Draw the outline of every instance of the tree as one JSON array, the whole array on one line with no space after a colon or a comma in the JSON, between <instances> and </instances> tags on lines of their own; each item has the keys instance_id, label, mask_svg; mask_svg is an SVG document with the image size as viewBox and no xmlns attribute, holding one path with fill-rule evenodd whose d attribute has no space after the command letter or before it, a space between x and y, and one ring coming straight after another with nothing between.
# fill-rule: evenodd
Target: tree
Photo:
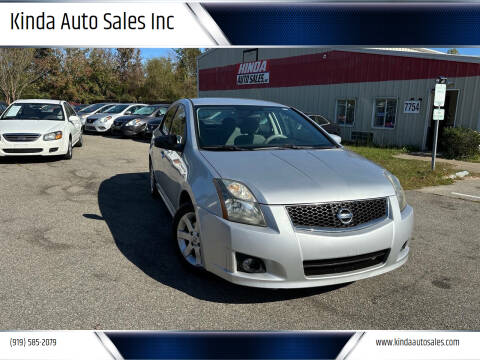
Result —
<instances>
[{"instance_id":1,"label":"tree","mask_svg":"<svg viewBox=\"0 0 480 360\"><path fill-rule=\"evenodd\" d=\"M181 48L179 49L175 49L174 51L176 62L176 75L179 82L180 92L183 97L193 97L197 96L197 65L196 58L201 54L201 50L197 48Z\"/></svg>"},{"instance_id":2,"label":"tree","mask_svg":"<svg viewBox=\"0 0 480 360\"><path fill-rule=\"evenodd\" d=\"M451 54L456 55L454 54L459 54L459 52L456 48L452 48L447 50L447 54Z\"/></svg>"},{"instance_id":3,"label":"tree","mask_svg":"<svg viewBox=\"0 0 480 360\"><path fill-rule=\"evenodd\" d=\"M146 67L146 76L144 90L144 99L151 102L172 101L176 100L179 96L176 85L176 80L174 70L174 64L171 59L165 58L155 58L148 61Z\"/></svg>"},{"instance_id":4,"label":"tree","mask_svg":"<svg viewBox=\"0 0 480 360\"><path fill-rule=\"evenodd\" d=\"M40 51L32 48L2 48L0 51L0 90L3 94L8 104L20 98L24 90L29 86L44 76L48 71L50 67L50 60L49 56L42 55Z\"/></svg>"},{"instance_id":5,"label":"tree","mask_svg":"<svg viewBox=\"0 0 480 360\"><path fill-rule=\"evenodd\" d=\"M118 48L116 51L116 70L120 79L120 86L118 94L122 101L138 101L141 94L141 88L143 87L145 78L144 73L140 50L131 48Z\"/></svg>"}]
</instances>

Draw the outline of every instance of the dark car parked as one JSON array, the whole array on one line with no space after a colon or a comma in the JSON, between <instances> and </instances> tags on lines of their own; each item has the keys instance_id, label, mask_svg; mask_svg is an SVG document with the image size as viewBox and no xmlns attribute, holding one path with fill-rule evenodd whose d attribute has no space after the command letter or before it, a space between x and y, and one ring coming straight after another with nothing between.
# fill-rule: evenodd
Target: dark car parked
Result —
<instances>
[{"instance_id":1,"label":"dark car parked","mask_svg":"<svg viewBox=\"0 0 480 360\"><path fill-rule=\"evenodd\" d=\"M340 126L337 124L332 123L328 120L322 115L314 114L309 114L308 116L324 129L326 131L331 134L332 134L340 136L341 131L340 130Z\"/></svg>"},{"instance_id":2,"label":"dark car parked","mask_svg":"<svg viewBox=\"0 0 480 360\"><path fill-rule=\"evenodd\" d=\"M0 102L0 115L2 114L7 107L7 104L3 102Z\"/></svg>"},{"instance_id":3,"label":"dark car parked","mask_svg":"<svg viewBox=\"0 0 480 360\"><path fill-rule=\"evenodd\" d=\"M156 104L152 105L146 106L136 111L134 114L117 118L114 122L111 128L111 133L114 135L122 135L128 137L138 136L143 134L147 129L147 122L151 119L155 119L159 117L163 117L168 108L169 104Z\"/></svg>"},{"instance_id":4,"label":"dark car parked","mask_svg":"<svg viewBox=\"0 0 480 360\"><path fill-rule=\"evenodd\" d=\"M151 138L154 131L160 124L162 122L164 115L160 115L162 116L151 118L150 117L147 121L147 124L145 130L143 134L145 138Z\"/></svg>"}]
</instances>

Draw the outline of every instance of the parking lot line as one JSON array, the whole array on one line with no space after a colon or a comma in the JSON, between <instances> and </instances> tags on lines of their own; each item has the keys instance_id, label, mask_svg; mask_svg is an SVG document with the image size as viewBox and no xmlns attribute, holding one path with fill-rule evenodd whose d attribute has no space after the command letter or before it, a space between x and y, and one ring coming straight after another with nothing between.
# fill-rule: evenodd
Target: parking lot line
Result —
<instances>
[{"instance_id":1,"label":"parking lot line","mask_svg":"<svg viewBox=\"0 0 480 360\"><path fill-rule=\"evenodd\" d=\"M456 195L469 197L473 198L480 199L480 196L477 196L465 194L455 192L451 192L451 194Z\"/></svg>"}]
</instances>

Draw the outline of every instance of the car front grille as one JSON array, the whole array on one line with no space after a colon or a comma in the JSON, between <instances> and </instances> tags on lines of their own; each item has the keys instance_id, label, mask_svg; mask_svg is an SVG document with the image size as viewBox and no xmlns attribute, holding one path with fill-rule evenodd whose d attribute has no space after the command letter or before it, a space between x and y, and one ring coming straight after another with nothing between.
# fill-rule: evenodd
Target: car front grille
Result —
<instances>
[{"instance_id":1,"label":"car front grille","mask_svg":"<svg viewBox=\"0 0 480 360\"><path fill-rule=\"evenodd\" d=\"M298 228L327 229L343 229L352 228L372 222L382 220L388 216L388 207L387 198L378 198L374 199L347 201L326 203L293 205L286 206L287 211L294 226ZM349 214L352 216L348 219L342 218L339 214Z\"/></svg>"},{"instance_id":2,"label":"car front grille","mask_svg":"<svg viewBox=\"0 0 480 360\"><path fill-rule=\"evenodd\" d=\"M24 148L22 149L4 149L2 150L6 153L15 153L20 154L18 153L27 154L34 153L38 153L43 151L43 149L39 148Z\"/></svg>"},{"instance_id":3,"label":"car front grille","mask_svg":"<svg viewBox=\"0 0 480 360\"><path fill-rule=\"evenodd\" d=\"M7 134L3 134L3 136L6 141L13 142L32 142L36 140L40 137L40 134L26 133L9 133Z\"/></svg>"},{"instance_id":4,"label":"car front grille","mask_svg":"<svg viewBox=\"0 0 480 360\"><path fill-rule=\"evenodd\" d=\"M385 263L390 253L390 249L387 249L379 251L355 256L339 258L319 260L309 260L303 262L304 270L304 274L307 276L311 276L343 273L362 269L378 265Z\"/></svg>"}]
</instances>

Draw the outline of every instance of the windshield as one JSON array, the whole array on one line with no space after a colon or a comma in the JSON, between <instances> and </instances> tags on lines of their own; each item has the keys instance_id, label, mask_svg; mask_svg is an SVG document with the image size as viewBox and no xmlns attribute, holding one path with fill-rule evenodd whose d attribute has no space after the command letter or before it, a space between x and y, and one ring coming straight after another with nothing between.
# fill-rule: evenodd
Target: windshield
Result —
<instances>
[{"instance_id":1,"label":"windshield","mask_svg":"<svg viewBox=\"0 0 480 360\"><path fill-rule=\"evenodd\" d=\"M64 121L64 116L62 106L57 104L35 103L13 103L3 114L0 120L43 120Z\"/></svg>"},{"instance_id":2,"label":"windshield","mask_svg":"<svg viewBox=\"0 0 480 360\"><path fill-rule=\"evenodd\" d=\"M157 116L161 116L165 115L166 111L168 110L168 106L160 106L156 108L159 110L158 111L156 115Z\"/></svg>"},{"instance_id":3,"label":"windshield","mask_svg":"<svg viewBox=\"0 0 480 360\"><path fill-rule=\"evenodd\" d=\"M147 116L152 114L159 108L155 106L146 106L136 110L133 114L134 115L145 115Z\"/></svg>"},{"instance_id":4,"label":"windshield","mask_svg":"<svg viewBox=\"0 0 480 360\"><path fill-rule=\"evenodd\" d=\"M85 107L78 112L83 113L90 113L96 111L96 110L101 108L105 106L105 104L104 103L101 103L97 104L93 104Z\"/></svg>"},{"instance_id":5,"label":"windshield","mask_svg":"<svg viewBox=\"0 0 480 360\"><path fill-rule=\"evenodd\" d=\"M234 150L280 148L331 148L336 147L319 129L297 112L287 107L237 106L200 106L195 108L196 119L198 126L198 135L200 147L211 150L221 149Z\"/></svg>"},{"instance_id":6,"label":"windshield","mask_svg":"<svg viewBox=\"0 0 480 360\"><path fill-rule=\"evenodd\" d=\"M102 112L105 113L112 114L116 114L120 113L126 109L130 105L116 105Z\"/></svg>"}]
</instances>

